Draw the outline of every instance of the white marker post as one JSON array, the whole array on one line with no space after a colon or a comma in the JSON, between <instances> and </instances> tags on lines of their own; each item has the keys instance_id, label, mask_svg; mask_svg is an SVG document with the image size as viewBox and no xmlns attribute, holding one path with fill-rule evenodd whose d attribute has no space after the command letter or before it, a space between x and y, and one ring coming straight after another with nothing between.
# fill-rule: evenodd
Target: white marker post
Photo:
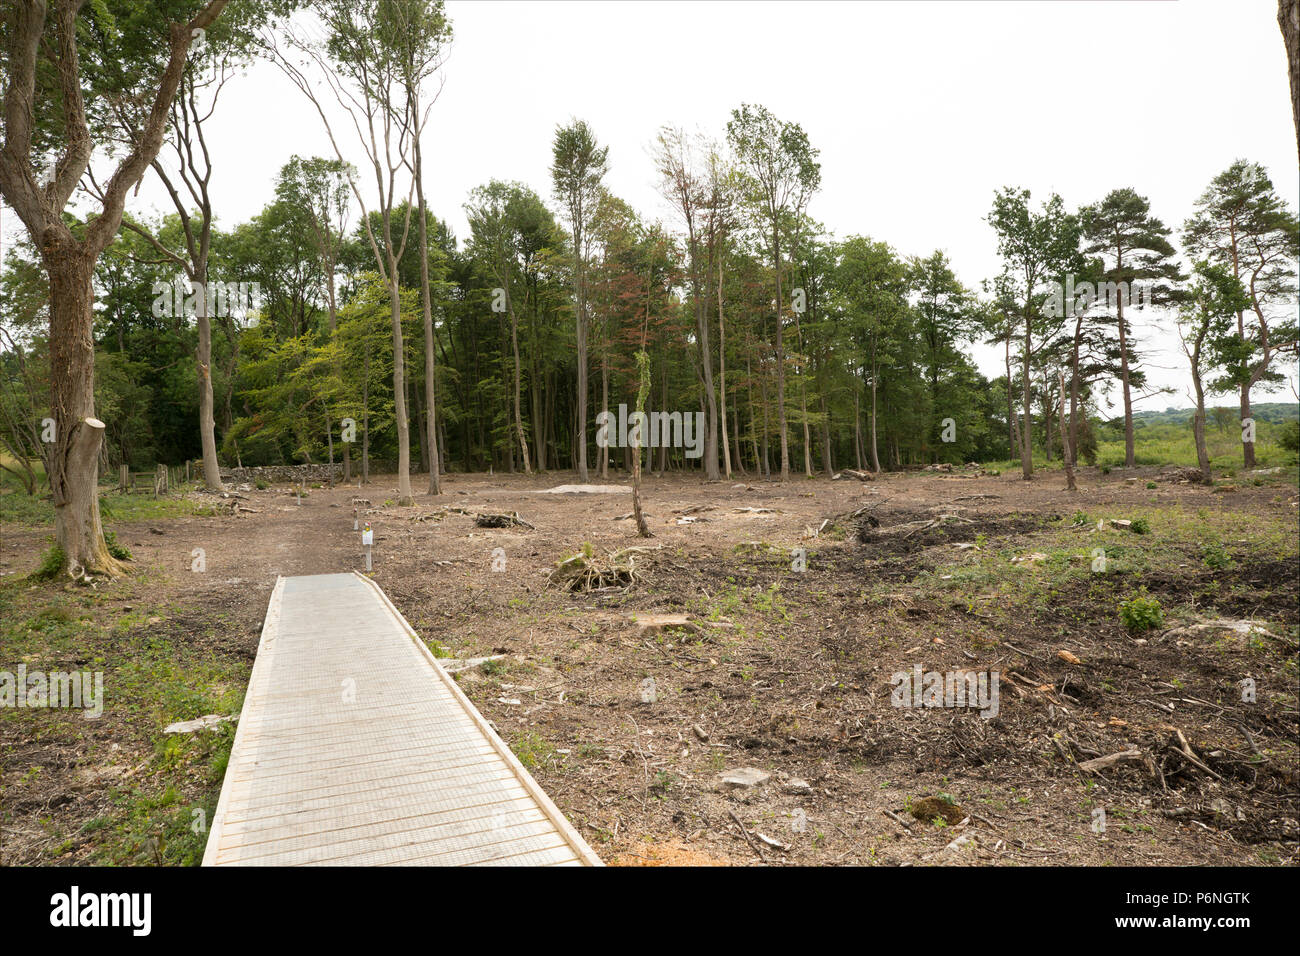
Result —
<instances>
[{"instance_id":1,"label":"white marker post","mask_svg":"<svg viewBox=\"0 0 1300 956\"><path fill-rule=\"evenodd\" d=\"M362 533L362 542L366 549L366 571L372 571L372 555L371 550L373 543L373 531L368 521Z\"/></svg>"}]
</instances>

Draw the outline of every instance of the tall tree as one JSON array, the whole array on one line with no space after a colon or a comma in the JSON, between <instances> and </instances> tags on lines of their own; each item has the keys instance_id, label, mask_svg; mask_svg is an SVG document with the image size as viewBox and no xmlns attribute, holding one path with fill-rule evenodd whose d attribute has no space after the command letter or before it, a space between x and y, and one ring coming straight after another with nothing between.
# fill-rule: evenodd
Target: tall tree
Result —
<instances>
[{"instance_id":1,"label":"tall tree","mask_svg":"<svg viewBox=\"0 0 1300 956\"><path fill-rule=\"evenodd\" d=\"M133 59L130 94L152 104L100 195L98 212L76 233L64 218L65 209L83 176L89 171L95 148L85 95L125 94L129 91L95 86L105 74L94 66L83 76L78 38L84 29L112 29L113 3L93 4L88 16L99 21L93 25L80 22L83 0L58 0L52 12L44 1L9 5L3 31L8 41L5 59L4 143L0 150L0 192L17 214L38 248L49 278L52 409L56 429L54 447L49 457L57 539L70 574L115 573L122 567L109 553L102 534L97 488L97 464L105 426L95 415L92 276L97 260L118 233L128 192L137 184L161 148L171 105L179 89L194 36L214 24L226 5L225 0L172 4L164 11L152 11L151 25L122 44L119 33L111 48L124 61ZM41 170L43 156L57 155L54 165Z\"/></svg>"},{"instance_id":2,"label":"tall tree","mask_svg":"<svg viewBox=\"0 0 1300 956\"><path fill-rule=\"evenodd\" d=\"M1021 446L1022 478L1032 479L1032 397L1031 368L1037 351L1050 341L1045 315L1045 302L1053 290L1047 287L1055 281L1058 295L1060 281L1068 274L1077 273L1082 265L1079 249L1080 229L1077 217L1066 212L1061 196L1053 193L1036 212L1030 208L1030 190L1007 187L996 192L989 220L996 232L1007 288L1012 289L1019 307L1019 322L1022 333L1022 426Z\"/></svg>"},{"instance_id":3,"label":"tall tree","mask_svg":"<svg viewBox=\"0 0 1300 956\"><path fill-rule=\"evenodd\" d=\"M339 160L316 157L306 160L296 155L281 169L276 191L278 199L306 212L321 262L322 273L325 281L329 332L331 336L336 332L338 311L337 290L337 270L341 244L346 236L350 202L348 179L356 174L355 168ZM350 480L351 472L350 441L343 447L343 481ZM328 433L329 461L333 464L332 418L327 404L325 412L325 425Z\"/></svg>"},{"instance_id":4,"label":"tall tree","mask_svg":"<svg viewBox=\"0 0 1300 956\"><path fill-rule=\"evenodd\" d=\"M321 83L348 115L367 160L376 191L377 229L356 177L349 181L361 211L364 232L378 269L389 289L395 411L398 442L398 505L414 504L410 476L410 439L406 387L406 363L401 304L400 264L408 245L417 178L414 174L414 146L422 120L406 82L410 67L403 54L406 41L400 34L399 0L329 0L314 7L325 25L324 37L308 37L291 30L285 30L286 51L272 32L264 37L273 61L316 108L340 163L345 161L322 101ZM408 170L405 201L400 200L399 173ZM305 62L289 52L293 49L306 56ZM308 63L316 67L311 76L305 70Z\"/></svg>"},{"instance_id":5,"label":"tall tree","mask_svg":"<svg viewBox=\"0 0 1300 956\"><path fill-rule=\"evenodd\" d=\"M572 273L577 351L577 400L575 436L578 476L581 481L588 481L587 444L588 361L588 322L585 271L585 232L594 209L601 182L607 170L608 147L600 147L593 132L585 121L575 119L569 125L557 128L553 144L552 182L555 197L564 204L572 236Z\"/></svg>"},{"instance_id":6,"label":"tall tree","mask_svg":"<svg viewBox=\"0 0 1300 956\"><path fill-rule=\"evenodd\" d=\"M969 294L958 280L943 250L937 250L925 259L915 258L910 263L910 281L914 291L918 330L923 348L923 360L928 387L929 422L926 429L927 450L939 447L934 443L941 430L940 421L948 414L941 414L940 383L947 369L956 368L962 357L959 346L969 335Z\"/></svg>"},{"instance_id":7,"label":"tall tree","mask_svg":"<svg viewBox=\"0 0 1300 956\"><path fill-rule=\"evenodd\" d=\"M221 318L230 304L221 286L210 283L213 226L216 218L211 199L213 156L205 132L228 78L253 59L255 34L292 5L280 0L273 4L236 4L194 45L173 104L167 137L171 150L156 157L151 165L170 198L180 223L180 243L166 244L127 217L123 224L144 237L167 260L184 273L192 289L193 315L197 332L195 354L198 388L199 428L204 484L210 492L222 489L216 443L212 364L212 318ZM127 144L141 120L129 98L115 102L118 130L122 142ZM181 323L189 316L176 316Z\"/></svg>"},{"instance_id":8,"label":"tall tree","mask_svg":"<svg viewBox=\"0 0 1300 956\"><path fill-rule=\"evenodd\" d=\"M1300 342L1294 305L1295 290L1294 265L1300 255L1300 226L1295 215L1278 196L1265 170L1257 164L1238 159L1212 181L1195 205L1195 211L1184 225L1183 242L1192 255L1229 268L1248 291L1249 306L1236 313L1235 352L1219 383L1237 388L1242 426L1243 462L1248 469L1256 464L1253 431L1245 424L1251 420L1251 391L1256 384L1282 381L1274 365L1281 356L1295 353ZM1279 317L1270 315L1275 304L1283 308Z\"/></svg>"},{"instance_id":9,"label":"tall tree","mask_svg":"<svg viewBox=\"0 0 1300 956\"><path fill-rule=\"evenodd\" d=\"M654 157L660 181L660 190L679 216L685 229L688 275L695 324L696 364L706 408L703 466L707 480L718 480L720 476L718 461L718 404L714 389L709 314L710 289L706 274L706 257L710 243L707 207L710 202L706 174L698 165L696 144L680 128L664 127L659 132Z\"/></svg>"},{"instance_id":10,"label":"tall tree","mask_svg":"<svg viewBox=\"0 0 1300 956\"><path fill-rule=\"evenodd\" d=\"M1223 342L1230 336L1232 320L1237 313L1249 307L1249 298L1238 280L1225 265L1213 265L1203 259L1195 265L1196 282L1189 291L1178 317L1178 330L1184 351L1189 361L1194 393L1193 437L1203 482L1212 483L1211 468L1206 439L1205 375L1214 365L1216 344Z\"/></svg>"},{"instance_id":11,"label":"tall tree","mask_svg":"<svg viewBox=\"0 0 1300 956\"><path fill-rule=\"evenodd\" d=\"M385 26L391 32L392 46L398 53L399 65L413 127L413 173L417 202L421 297L425 368L426 435L429 463L429 495L439 495L441 491L436 412L435 326L432 315L432 290L429 274L429 240L427 232L428 217L423 184L423 135L436 94L424 106L423 89L428 79L439 71L443 63L443 52L452 35L451 25L445 15L442 0L385 0L380 8Z\"/></svg>"},{"instance_id":12,"label":"tall tree","mask_svg":"<svg viewBox=\"0 0 1300 956\"><path fill-rule=\"evenodd\" d=\"M785 357L783 331L786 309L782 279L782 250L781 235L784 222L792 213L802 211L820 185L821 169L816 159L820 151L812 147L806 134L797 122L780 122L765 106L744 104L734 111L727 125L727 140L756 187L753 197L770 231L776 295L775 348L778 423L780 436L780 478L789 479L788 427L785 400Z\"/></svg>"},{"instance_id":13,"label":"tall tree","mask_svg":"<svg viewBox=\"0 0 1300 956\"><path fill-rule=\"evenodd\" d=\"M1150 213L1149 201L1130 187L1111 190L1102 201L1084 208L1080 214L1085 239L1084 254L1100 256L1104 264L1098 280L1107 283L1097 301L1102 308L1114 312L1120 347L1121 382L1125 427L1125 467L1135 467L1134 431L1131 392L1132 330L1125 316L1125 306L1136 300L1137 307L1168 304L1174 284L1180 277L1174 249L1168 239L1171 230Z\"/></svg>"}]
</instances>

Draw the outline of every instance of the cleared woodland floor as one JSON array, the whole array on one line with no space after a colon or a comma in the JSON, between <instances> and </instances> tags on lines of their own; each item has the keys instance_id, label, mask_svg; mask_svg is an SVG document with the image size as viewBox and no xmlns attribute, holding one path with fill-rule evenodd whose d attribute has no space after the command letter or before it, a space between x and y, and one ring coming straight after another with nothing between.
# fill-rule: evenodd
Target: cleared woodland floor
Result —
<instances>
[{"instance_id":1,"label":"cleared woodland floor","mask_svg":"<svg viewBox=\"0 0 1300 956\"><path fill-rule=\"evenodd\" d=\"M356 488L313 489L300 506L284 487L247 492L250 514L172 518L115 525L141 573L90 589L16 583L36 562L49 530L9 525L0 544L0 668L103 669L108 706L98 721L59 711L0 710L0 863L196 862L204 840L192 827L196 808L211 816L230 739L229 729L164 737L167 722L238 710L274 577L364 569L364 554L352 525L352 497L363 494L376 535L373 577L439 656L504 658L460 675L460 685L604 861L619 864L854 864L1294 864L1300 857L1296 640L1300 618L1296 471L1237 477L1228 491L1156 480L1156 469L1081 474L1081 491L1069 495L1058 471L1035 478L893 474L874 481L647 478L644 495L654 539L635 538L630 495L544 495L575 476L451 475L442 496L399 510L391 477ZM967 709L900 709L891 704L891 675L912 669L999 673L1000 711L993 720ZM586 548L596 560L630 545L655 549L635 554L637 580L627 589L573 592L547 584L555 562ZM1132 635L1120 623L1118 604L1143 589L1163 606L1163 627ZM1220 618L1252 618L1281 640L1213 628L1169 633L1175 627ZM959 805L962 828L912 816L928 796ZM481 529L474 514L516 512L534 528ZM756 787L729 788L719 775L745 766L771 775ZM1142 757L1092 774L1077 764L1129 749ZM686 628L644 628L651 613L689 614ZM1147 534L1096 524L1109 519L1146 520ZM204 548L205 573L186 571L193 548ZM1108 557L1104 574L1091 570L1097 547ZM807 571L795 571L795 548L806 549ZM1254 682L1255 702L1241 700L1246 679Z\"/></svg>"}]
</instances>

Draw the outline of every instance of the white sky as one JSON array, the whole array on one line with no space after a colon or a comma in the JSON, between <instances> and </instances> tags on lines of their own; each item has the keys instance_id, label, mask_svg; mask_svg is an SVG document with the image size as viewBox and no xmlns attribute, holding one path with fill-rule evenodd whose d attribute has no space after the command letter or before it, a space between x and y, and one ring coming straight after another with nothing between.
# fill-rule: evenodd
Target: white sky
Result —
<instances>
[{"instance_id":1,"label":"white sky","mask_svg":"<svg viewBox=\"0 0 1300 956\"><path fill-rule=\"evenodd\" d=\"M455 38L425 143L426 200L463 240L467 232L462 206L472 188L494 178L522 180L549 201L550 149L554 128L575 116L586 120L611 150L607 185L648 217L673 221L655 187L649 147L659 125L674 124L722 139L730 110L743 102L766 104L779 118L799 121L821 153L823 184L809 211L839 237L861 232L911 255L944 248L968 288L999 271L994 233L985 221L996 187L1027 186L1038 200L1057 190L1071 209L1130 184L1151 200L1153 212L1177 231L1211 178L1239 156L1261 163L1294 209L1300 189L1285 56L1273 0L1186 0L1182 2L830 3L724 2L502 2L447 0ZM256 214L272 197L274 175L291 154L333 155L315 111L275 68L261 63L227 86L212 124L213 198L225 229ZM1167 321L1163 332L1142 316L1136 330L1154 382L1178 391L1139 402L1138 408L1187 407L1185 360ZM129 207L137 216L171 209L151 173ZM977 347L976 358L986 375L1001 374L1001 352ZM349 159L363 165L349 129L335 127ZM17 219L5 209L3 236L14 236ZM1291 400L1289 388L1270 398Z\"/></svg>"}]
</instances>

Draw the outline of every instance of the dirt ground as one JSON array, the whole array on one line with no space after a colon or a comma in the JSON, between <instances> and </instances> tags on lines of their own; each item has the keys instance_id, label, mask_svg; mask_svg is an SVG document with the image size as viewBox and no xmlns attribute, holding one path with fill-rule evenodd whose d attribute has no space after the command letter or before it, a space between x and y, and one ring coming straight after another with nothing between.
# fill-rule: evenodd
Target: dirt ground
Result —
<instances>
[{"instance_id":1,"label":"dirt ground","mask_svg":"<svg viewBox=\"0 0 1300 956\"><path fill-rule=\"evenodd\" d=\"M1300 861L1300 771L1295 640L1300 626L1300 569L1294 472L1216 489L1160 479L1155 468L1104 475L1085 468L1078 493L1067 493L1059 471L1035 478L908 473L867 481L646 478L643 494L653 539L636 538L629 494L544 494L574 476L449 475L442 496L397 509L391 477L364 487L313 488L301 504L283 487L246 491L246 513L145 521L116 527L141 572L95 589L48 585L23 589L22 660L52 667L59 653L32 649L37 620L62 603L86 609L64 662L112 660L120 633L148 649L159 635L193 696L116 709L111 679L105 720L41 724L34 716L0 722L0 860L6 863L192 862L201 842L173 856L193 806L213 808L224 764L221 734L177 750L161 739L162 722L237 711L275 577L365 569L353 508L375 528L373 577L440 657L505 656L459 675L460 684L604 861L628 865L870 864L1275 865ZM892 675L920 670L999 675L997 716L971 708L894 706ZM585 550L596 563L633 545L633 581L606 589L570 591L547 581L558 560ZM8 527L0 544L0 574L24 574L34 566L49 529ZM1145 633L1125 628L1117 605L1136 594L1157 599L1164 621ZM533 527L483 529L473 515L513 511ZM1264 632L1188 626L1222 618L1255 620ZM741 767L762 771L755 785L728 784L722 776ZM1085 762L1125 751L1134 756L1091 770ZM188 571L195 547L204 549L205 573ZM1110 525L1110 518L1139 521L1139 531Z\"/></svg>"}]
</instances>

